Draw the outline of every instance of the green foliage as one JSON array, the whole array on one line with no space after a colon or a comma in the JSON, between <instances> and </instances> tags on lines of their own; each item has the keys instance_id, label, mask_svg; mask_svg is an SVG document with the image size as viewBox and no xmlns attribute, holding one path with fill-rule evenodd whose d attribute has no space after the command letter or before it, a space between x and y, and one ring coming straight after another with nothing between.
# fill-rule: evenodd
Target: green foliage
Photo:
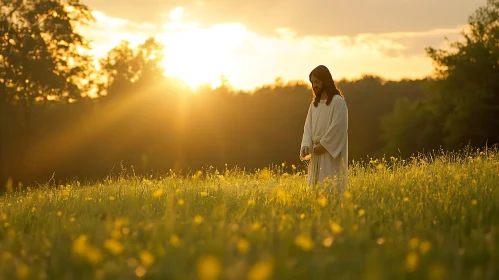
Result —
<instances>
[{"instance_id":1,"label":"green foliage","mask_svg":"<svg viewBox=\"0 0 499 280\"><path fill-rule=\"evenodd\" d=\"M164 72L164 68L161 64L164 58L163 50L164 46L153 38L150 38L135 48L130 47L129 41L123 41L109 52L106 58L100 60L100 64L104 75L107 79L107 82L103 84L102 92L108 95L124 94L128 91L129 92L137 91L137 82L142 79L147 79L146 84L152 82L158 82L158 79L162 77Z\"/></svg>"},{"instance_id":2,"label":"green foliage","mask_svg":"<svg viewBox=\"0 0 499 280\"><path fill-rule=\"evenodd\" d=\"M435 144L440 142L446 149L456 149L467 144L478 146L491 145L499 142L499 130L496 129L499 125L499 2L495 0L489 0L486 6L479 8L469 19L468 29L462 32L463 40L450 43L450 49L436 49L431 47L427 48L428 55L433 60L436 67L436 79L428 92L428 95L419 107L410 109L411 114L404 110L399 110L392 115L388 123L400 123L397 127L386 126L385 131L387 136L393 136L385 148L391 150L401 143L410 143L406 139L413 138L413 134L421 135L420 130L412 130L426 126L433 134L425 134L426 141L425 146L434 148ZM407 146L405 152L414 151L422 146L417 141ZM404 128L405 134L400 128L406 125L414 129Z\"/></svg>"},{"instance_id":3,"label":"green foliage","mask_svg":"<svg viewBox=\"0 0 499 280\"><path fill-rule=\"evenodd\" d=\"M383 152L383 148L389 139L383 138L383 127L382 118L390 114L393 110L398 99L406 99L412 103L417 102L423 98L422 89L429 81L425 79L415 80L387 81L379 77L365 74L362 78L356 81L340 81L338 84L339 88L344 92L348 106L350 123L349 128L349 151L356 159L365 158L368 156L380 156Z\"/></svg>"},{"instance_id":4,"label":"green foliage","mask_svg":"<svg viewBox=\"0 0 499 280\"><path fill-rule=\"evenodd\" d=\"M99 279L134 279L138 276L148 279L406 279L494 279L499 276L497 248L499 219L499 154L497 150L469 151L463 153L414 158L406 161L398 158L374 159L369 164L352 166L347 191L341 195L324 193L319 189L305 187L306 179L302 170L287 165L251 173L236 169L217 170L208 168L186 177L171 173L156 179L134 176L125 170L102 181L90 184L79 182L57 186L50 182L35 189L18 189L14 187L0 198L0 278Z\"/></svg>"},{"instance_id":5,"label":"green foliage","mask_svg":"<svg viewBox=\"0 0 499 280\"><path fill-rule=\"evenodd\" d=\"M68 101L80 99L82 95L92 90L92 77L93 71L90 56L83 52L90 50L88 43L81 35L75 31L75 24L85 24L94 20L88 8L77 1L54 1L50 0L35 1L7 0L2 2L0 13L0 81L2 85L1 98L5 101L12 103L19 103L27 107L37 101L57 100Z\"/></svg>"}]
</instances>

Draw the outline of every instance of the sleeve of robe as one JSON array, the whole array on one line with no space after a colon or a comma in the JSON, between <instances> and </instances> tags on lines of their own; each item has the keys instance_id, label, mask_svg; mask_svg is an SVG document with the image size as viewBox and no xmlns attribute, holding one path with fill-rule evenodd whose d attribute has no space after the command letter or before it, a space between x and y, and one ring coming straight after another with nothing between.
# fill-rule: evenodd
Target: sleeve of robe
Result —
<instances>
[{"instance_id":1,"label":"sleeve of robe","mask_svg":"<svg viewBox=\"0 0 499 280\"><path fill-rule=\"evenodd\" d=\"M309 147L311 153L313 148L312 143L312 118L311 114L312 108L310 108L314 105L310 104L304 126L304 132L302 138L302 140L300 150L305 146Z\"/></svg>"},{"instance_id":2,"label":"sleeve of robe","mask_svg":"<svg viewBox=\"0 0 499 280\"><path fill-rule=\"evenodd\" d=\"M340 98L333 98L331 104L333 112L332 113L332 120L325 135L321 139L321 144L329 153L334 158L338 157L342 149L347 137L348 121L348 112L347 108L346 103L343 98L339 97Z\"/></svg>"}]
</instances>

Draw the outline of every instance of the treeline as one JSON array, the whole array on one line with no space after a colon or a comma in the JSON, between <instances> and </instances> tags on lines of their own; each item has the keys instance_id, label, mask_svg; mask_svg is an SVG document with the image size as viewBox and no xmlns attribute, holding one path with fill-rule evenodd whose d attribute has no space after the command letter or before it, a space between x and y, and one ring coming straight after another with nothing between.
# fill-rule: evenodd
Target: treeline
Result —
<instances>
[{"instance_id":1,"label":"treeline","mask_svg":"<svg viewBox=\"0 0 499 280\"><path fill-rule=\"evenodd\" d=\"M48 180L56 171L56 178L101 178L113 172L119 175L122 164L138 173L158 172L163 175L171 170L178 171L213 166L219 168L238 166L242 168L260 168L273 164L301 165L298 156L306 113L312 97L309 85L301 83L264 86L252 92L235 92L225 85L213 90L209 89L193 93L177 81L161 78L151 80L147 77L142 77L136 82L125 85L116 83L109 87L108 95L96 99L69 103L54 102L46 104L40 103L31 108L29 139L22 139L26 133L21 125L24 116L19 114L18 107L9 105L2 112L2 120L8 120L1 127L9 136L2 139L2 147L9 147L2 154L2 159L8 168L5 175L32 180ZM381 155L385 143L381 138L381 117L391 112L395 102L401 95L414 101L421 97L420 87L427 81L386 82L376 77L367 76L360 80L339 82L339 87L343 89L349 106L350 128L350 158L360 160L372 156Z\"/></svg>"},{"instance_id":2,"label":"treeline","mask_svg":"<svg viewBox=\"0 0 499 280\"><path fill-rule=\"evenodd\" d=\"M99 179L111 174L120 174L122 165L135 174L164 174L169 172L192 171L211 166L218 168L237 166L250 169L282 164L303 166L298 157L304 121L313 94L307 83L297 82L284 83L280 80L248 92L232 90L229 82L225 81L220 87L213 89L207 87L194 92L180 81L162 75L163 46L152 37L134 49L126 41L117 46L95 67L90 56L80 50L90 48L84 37L73 26L94 20L88 7L77 3L46 0L23 5L21 1L8 1L1 11L0 26L0 183L10 178L24 182L72 179ZM469 20L470 32L463 34L464 42L454 42L454 52L427 48L428 55L434 60L438 74L431 79L391 81L367 74L358 80L336 82L345 96L349 110L349 156L351 160L365 160L382 155L407 157L414 153L436 149L457 149L469 143L478 148L499 142L499 62L497 17L499 9L498 1L489 0L487 5L477 11Z\"/></svg>"}]
</instances>

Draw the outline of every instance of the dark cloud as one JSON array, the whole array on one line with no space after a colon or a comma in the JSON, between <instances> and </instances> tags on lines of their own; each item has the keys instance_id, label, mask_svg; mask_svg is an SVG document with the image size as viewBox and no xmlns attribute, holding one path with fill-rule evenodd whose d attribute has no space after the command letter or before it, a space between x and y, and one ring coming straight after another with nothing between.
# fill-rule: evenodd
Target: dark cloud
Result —
<instances>
[{"instance_id":1,"label":"dark cloud","mask_svg":"<svg viewBox=\"0 0 499 280\"><path fill-rule=\"evenodd\" d=\"M159 24L164 23L168 20L167 13L176 7L181 6L185 8L187 21L196 21L203 25L209 26L218 23L240 22L251 30L264 35L274 34L275 29L281 27L287 27L296 31L298 35L353 35L361 33L372 33L422 31L438 28L453 28L466 24L468 17L480 6L485 4L486 0L342 0L256 0L252 1L220 0L172 0L168 1L160 0L83 0L90 8L103 11L110 16L129 19L135 22L150 22Z\"/></svg>"}]
</instances>

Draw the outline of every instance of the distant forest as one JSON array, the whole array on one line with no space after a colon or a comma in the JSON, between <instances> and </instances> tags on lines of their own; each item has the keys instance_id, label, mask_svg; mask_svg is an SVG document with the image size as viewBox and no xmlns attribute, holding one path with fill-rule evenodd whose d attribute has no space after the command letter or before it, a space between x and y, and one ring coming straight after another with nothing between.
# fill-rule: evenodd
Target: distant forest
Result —
<instances>
[{"instance_id":1,"label":"distant forest","mask_svg":"<svg viewBox=\"0 0 499 280\"><path fill-rule=\"evenodd\" d=\"M234 91L226 79L218 88L205 87L194 92L181 81L162 75L163 46L153 37L134 49L124 40L95 66L92 57L78 50L90 48L86 39L74 29L76 24L85 24L94 20L87 6L63 1L29 1L29 5L19 1L8 1L0 12L0 190L8 178L24 183L47 182L53 175L56 180L77 179L82 180L100 179L110 174L119 174L123 165L131 173L160 175L175 172L187 172L211 167L220 169L237 166L248 170L283 164L304 167L298 157L305 118L312 98L312 90L307 82L283 82L278 77L274 84L262 86L251 91ZM490 0L469 18L469 31L463 32L463 40L453 43L451 50L425 49L435 64L435 74L425 79L390 81L374 75L365 75L357 80L337 80L337 86L345 96L349 111L349 160L354 161L368 161L372 157L407 157L420 152L459 149L469 144L474 147L492 146L499 141L499 1Z\"/></svg>"}]
</instances>

